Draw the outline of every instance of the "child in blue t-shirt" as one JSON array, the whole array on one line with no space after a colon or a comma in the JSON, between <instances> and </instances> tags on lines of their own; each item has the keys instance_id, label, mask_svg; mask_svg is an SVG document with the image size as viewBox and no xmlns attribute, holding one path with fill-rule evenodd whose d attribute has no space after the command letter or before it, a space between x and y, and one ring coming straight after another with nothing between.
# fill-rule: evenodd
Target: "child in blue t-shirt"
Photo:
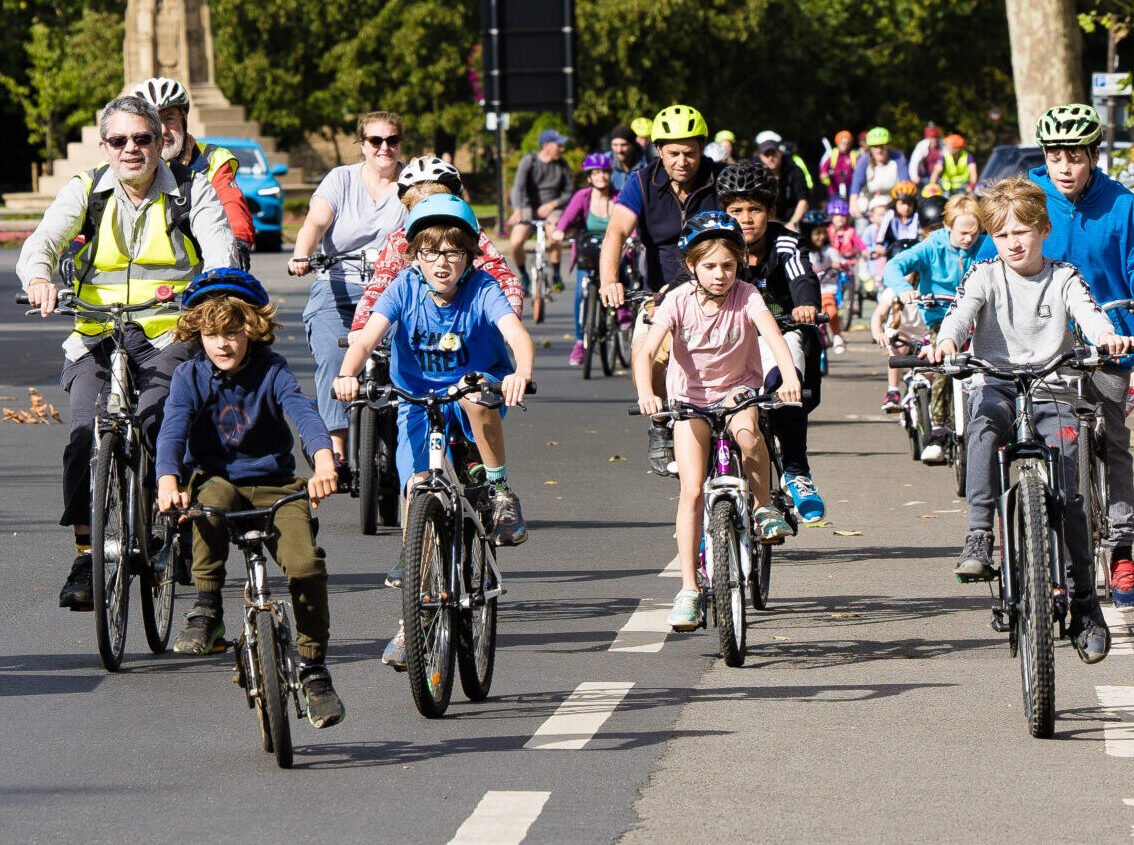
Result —
<instances>
[{"instance_id":1,"label":"child in blue t-shirt","mask_svg":"<svg viewBox=\"0 0 1134 845\"><path fill-rule=\"evenodd\" d=\"M419 202L407 220L408 255L415 263L400 273L376 302L370 318L347 353L334 387L340 400L352 401L358 394L358 372L393 324L399 324L392 343L391 382L402 390L416 394L445 390L471 371L500 382L505 406L519 405L532 374L534 345L493 277L470 266L478 253L479 224L469 204L452 195L433 195ZM528 539L518 499L508 486L501 410L488 408L466 399L446 407L450 424L459 423L467 437L478 445L488 480L494 485L492 540L498 545L517 545ZM428 422L424 408L402 404L398 410L397 464L400 478L407 494L418 474L428 469ZM509 359L508 349L516 356L515 372Z\"/></svg>"}]
</instances>

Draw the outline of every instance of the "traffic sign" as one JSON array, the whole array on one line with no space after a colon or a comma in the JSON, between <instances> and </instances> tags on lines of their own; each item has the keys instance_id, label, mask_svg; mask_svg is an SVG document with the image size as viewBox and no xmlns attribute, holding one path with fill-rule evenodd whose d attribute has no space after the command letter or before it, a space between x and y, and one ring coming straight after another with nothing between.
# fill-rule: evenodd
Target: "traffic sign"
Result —
<instances>
[{"instance_id":1,"label":"traffic sign","mask_svg":"<svg viewBox=\"0 0 1134 845\"><path fill-rule=\"evenodd\" d=\"M1092 73L1092 97L1131 96L1131 73Z\"/></svg>"}]
</instances>

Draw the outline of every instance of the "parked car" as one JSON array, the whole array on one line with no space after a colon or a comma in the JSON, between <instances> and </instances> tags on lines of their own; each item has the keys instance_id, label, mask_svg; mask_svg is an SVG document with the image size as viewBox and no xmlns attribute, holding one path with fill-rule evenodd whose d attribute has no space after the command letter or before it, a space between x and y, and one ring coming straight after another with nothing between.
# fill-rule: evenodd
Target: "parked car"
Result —
<instances>
[{"instance_id":1,"label":"parked car","mask_svg":"<svg viewBox=\"0 0 1134 845\"><path fill-rule=\"evenodd\" d=\"M999 145L994 148L988 160L980 174L976 189L978 193L986 184L1005 178L1017 175L1025 175L1030 169L1043 165L1045 161L1042 149L1037 146L1013 145Z\"/></svg>"},{"instance_id":2,"label":"parked car","mask_svg":"<svg viewBox=\"0 0 1134 845\"><path fill-rule=\"evenodd\" d=\"M270 165L262 147L256 140L249 138L213 136L197 139L215 144L231 151L238 161L236 181L244 196L252 213L256 237L256 250L266 252L279 252L282 247L282 231L284 195L277 177L287 173L288 167L282 164Z\"/></svg>"}]
</instances>

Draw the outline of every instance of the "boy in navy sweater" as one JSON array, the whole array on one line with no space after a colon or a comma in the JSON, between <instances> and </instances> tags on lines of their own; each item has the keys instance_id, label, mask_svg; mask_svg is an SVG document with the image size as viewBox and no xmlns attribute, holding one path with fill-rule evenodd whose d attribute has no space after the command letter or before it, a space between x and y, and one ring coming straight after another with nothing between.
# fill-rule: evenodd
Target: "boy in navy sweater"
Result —
<instances>
[{"instance_id":1,"label":"boy in navy sweater","mask_svg":"<svg viewBox=\"0 0 1134 845\"><path fill-rule=\"evenodd\" d=\"M174 371L157 446L158 508L187 507L191 496L201 504L231 510L266 507L287 494L307 488L312 508L338 487L330 437L323 422L302 393L284 358L272 350L275 310L261 284L246 272L228 269L199 276L186 290L182 301L185 308L175 332L179 340L198 340L203 351ZM318 729L338 723L346 713L324 664L330 629L324 552L316 545L308 503L300 500L280 508L274 521L280 537L267 546L285 573L294 608L301 683L310 722ZM208 653L224 633L222 595L229 542L226 528L217 521L201 519L194 523L192 570L199 596L175 645L175 652L196 655ZM315 467L309 481L296 477L292 437L285 415L292 420Z\"/></svg>"}]
</instances>

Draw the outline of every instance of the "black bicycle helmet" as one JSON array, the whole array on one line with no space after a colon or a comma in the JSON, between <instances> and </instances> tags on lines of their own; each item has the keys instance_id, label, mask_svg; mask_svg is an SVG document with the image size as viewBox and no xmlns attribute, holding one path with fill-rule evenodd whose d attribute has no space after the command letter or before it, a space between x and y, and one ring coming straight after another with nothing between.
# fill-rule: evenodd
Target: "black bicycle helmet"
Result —
<instances>
[{"instance_id":1,"label":"black bicycle helmet","mask_svg":"<svg viewBox=\"0 0 1134 845\"><path fill-rule=\"evenodd\" d=\"M920 228L924 229L943 223L943 217L946 201L943 196L933 196L922 200L916 210Z\"/></svg>"},{"instance_id":2,"label":"black bicycle helmet","mask_svg":"<svg viewBox=\"0 0 1134 845\"><path fill-rule=\"evenodd\" d=\"M771 169L759 162L747 160L725 167L716 178L716 189L719 203L723 208L738 199L752 200L760 203L770 210L774 207L778 193L778 181Z\"/></svg>"},{"instance_id":3,"label":"black bicycle helmet","mask_svg":"<svg viewBox=\"0 0 1134 845\"><path fill-rule=\"evenodd\" d=\"M890 243L887 249L887 257L891 259L920 242L915 239L900 239Z\"/></svg>"}]
</instances>

